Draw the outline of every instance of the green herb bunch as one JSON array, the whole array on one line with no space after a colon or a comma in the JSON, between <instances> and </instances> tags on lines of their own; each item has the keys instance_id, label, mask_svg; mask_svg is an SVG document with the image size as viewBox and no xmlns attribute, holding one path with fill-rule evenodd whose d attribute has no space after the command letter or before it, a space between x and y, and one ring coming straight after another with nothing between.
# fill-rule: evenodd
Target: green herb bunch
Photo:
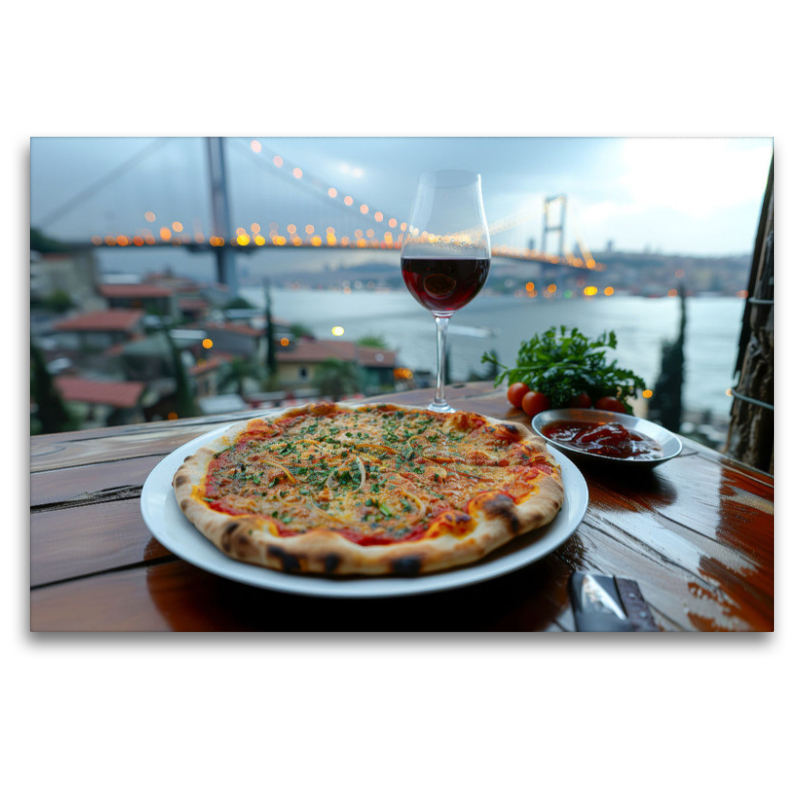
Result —
<instances>
[{"instance_id":1,"label":"green herb bunch","mask_svg":"<svg viewBox=\"0 0 800 800\"><path fill-rule=\"evenodd\" d=\"M631 414L632 409L627 399L636 395L637 390L646 388L645 381L631 371L620 368L615 360L607 363L605 350L616 350L617 338L613 331L605 333L592 342L576 328L569 330L563 325L558 328L554 326L541 335L535 335L527 342L521 342L515 367L507 367L499 362L494 354L484 353L480 362L495 364L500 370L494 382L495 387L507 379L509 384L520 382L527 384L531 390L541 392L549 397L552 409L563 407L582 392L586 392L594 402L601 397L611 396L619 399Z\"/></svg>"}]
</instances>

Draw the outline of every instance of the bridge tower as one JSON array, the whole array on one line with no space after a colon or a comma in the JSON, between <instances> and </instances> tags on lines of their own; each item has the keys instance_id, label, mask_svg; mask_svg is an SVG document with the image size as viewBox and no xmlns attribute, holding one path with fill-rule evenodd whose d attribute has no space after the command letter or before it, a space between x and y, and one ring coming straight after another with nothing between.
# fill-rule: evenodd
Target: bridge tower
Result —
<instances>
[{"instance_id":1,"label":"bridge tower","mask_svg":"<svg viewBox=\"0 0 800 800\"><path fill-rule=\"evenodd\" d=\"M566 221L567 199L566 195L563 194L545 198L543 210L543 223L541 245L541 252L547 253L547 233L552 232L559 234L558 252L559 257L564 256L564 249ZM541 273L545 281L554 283L562 289L566 273L560 264L543 264ZM561 207L560 221L556 224L550 224L550 207L559 203Z\"/></svg>"},{"instance_id":2,"label":"bridge tower","mask_svg":"<svg viewBox=\"0 0 800 800\"><path fill-rule=\"evenodd\" d=\"M545 199L543 211L543 224L541 244L541 252L547 252L547 236L548 232L557 232L560 234L559 239L559 247L558 251L559 255L564 255L565 224L566 218L567 196L562 194ZM559 224L550 226L549 217L550 206L560 202L561 204L561 216Z\"/></svg>"},{"instance_id":3,"label":"bridge tower","mask_svg":"<svg viewBox=\"0 0 800 800\"><path fill-rule=\"evenodd\" d=\"M208 137L207 142L211 197L211 201L214 235L224 240L224 246L213 248L217 264L217 281L227 287L232 297L236 296L238 289L234 251L229 245L230 231L230 221L223 139L219 137Z\"/></svg>"}]
</instances>

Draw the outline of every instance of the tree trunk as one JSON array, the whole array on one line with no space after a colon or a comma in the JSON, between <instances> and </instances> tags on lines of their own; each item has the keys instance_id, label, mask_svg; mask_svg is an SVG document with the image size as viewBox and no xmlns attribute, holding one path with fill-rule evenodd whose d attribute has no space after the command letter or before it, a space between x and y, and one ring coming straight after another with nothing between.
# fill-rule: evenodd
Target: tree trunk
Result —
<instances>
[{"instance_id":1,"label":"tree trunk","mask_svg":"<svg viewBox=\"0 0 800 800\"><path fill-rule=\"evenodd\" d=\"M738 384L735 390L729 430L725 451L729 456L774 475L774 204L771 169L754 256L737 367L739 374Z\"/></svg>"}]
</instances>

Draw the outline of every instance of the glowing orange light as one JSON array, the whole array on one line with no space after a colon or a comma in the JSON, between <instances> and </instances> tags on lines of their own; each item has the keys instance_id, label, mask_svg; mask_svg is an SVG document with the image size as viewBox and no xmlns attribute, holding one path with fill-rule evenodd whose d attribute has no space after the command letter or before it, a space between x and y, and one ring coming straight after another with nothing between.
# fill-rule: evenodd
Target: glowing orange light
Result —
<instances>
[{"instance_id":1,"label":"glowing orange light","mask_svg":"<svg viewBox=\"0 0 800 800\"><path fill-rule=\"evenodd\" d=\"M142 237L137 235L133 239L133 241L134 245L138 247L143 245L144 241Z\"/></svg>"},{"instance_id":2,"label":"glowing orange light","mask_svg":"<svg viewBox=\"0 0 800 800\"><path fill-rule=\"evenodd\" d=\"M377 222L381 222L382 221L384 217L382 213L378 211L374 214L374 218Z\"/></svg>"},{"instance_id":3,"label":"glowing orange light","mask_svg":"<svg viewBox=\"0 0 800 800\"><path fill-rule=\"evenodd\" d=\"M160 230L160 235L163 240L167 241L171 239L172 233L169 228L163 227Z\"/></svg>"},{"instance_id":4,"label":"glowing orange light","mask_svg":"<svg viewBox=\"0 0 800 800\"><path fill-rule=\"evenodd\" d=\"M247 246L250 242L250 237L245 234L241 234L237 236L237 243L242 246Z\"/></svg>"},{"instance_id":5,"label":"glowing orange light","mask_svg":"<svg viewBox=\"0 0 800 800\"><path fill-rule=\"evenodd\" d=\"M326 233L329 234L333 234L335 233L335 229L331 226L328 226L326 229Z\"/></svg>"},{"instance_id":6,"label":"glowing orange light","mask_svg":"<svg viewBox=\"0 0 800 800\"><path fill-rule=\"evenodd\" d=\"M604 294L607 296L612 296L614 293L614 288L610 286L607 286L604 290Z\"/></svg>"},{"instance_id":7,"label":"glowing orange light","mask_svg":"<svg viewBox=\"0 0 800 800\"><path fill-rule=\"evenodd\" d=\"M326 240L328 245L331 246L335 246L337 242L336 238L334 234L328 234Z\"/></svg>"},{"instance_id":8,"label":"glowing orange light","mask_svg":"<svg viewBox=\"0 0 800 800\"><path fill-rule=\"evenodd\" d=\"M274 156L273 161L274 165L279 168L282 167L283 163L284 163L282 158L278 155Z\"/></svg>"},{"instance_id":9,"label":"glowing orange light","mask_svg":"<svg viewBox=\"0 0 800 800\"><path fill-rule=\"evenodd\" d=\"M388 222L389 228L393 228L397 226L397 221L395 218L391 218Z\"/></svg>"},{"instance_id":10,"label":"glowing orange light","mask_svg":"<svg viewBox=\"0 0 800 800\"><path fill-rule=\"evenodd\" d=\"M365 239L361 238L359 238L356 243L357 248L362 248L366 247L367 243Z\"/></svg>"},{"instance_id":11,"label":"glowing orange light","mask_svg":"<svg viewBox=\"0 0 800 800\"><path fill-rule=\"evenodd\" d=\"M653 391L648 389L645 389L642 394L644 398L649 398L653 396Z\"/></svg>"},{"instance_id":12,"label":"glowing orange light","mask_svg":"<svg viewBox=\"0 0 800 800\"><path fill-rule=\"evenodd\" d=\"M207 338L202 341L202 346L206 349L211 349L213 346L213 342L211 339Z\"/></svg>"},{"instance_id":13,"label":"glowing orange light","mask_svg":"<svg viewBox=\"0 0 800 800\"><path fill-rule=\"evenodd\" d=\"M332 198L336 197L338 193L336 189L332 187L328 189L328 195Z\"/></svg>"},{"instance_id":14,"label":"glowing orange light","mask_svg":"<svg viewBox=\"0 0 800 800\"><path fill-rule=\"evenodd\" d=\"M152 211L147 211L149 212L145 212L144 216L147 221L151 222L155 221L156 216L155 215Z\"/></svg>"},{"instance_id":15,"label":"glowing orange light","mask_svg":"<svg viewBox=\"0 0 800 800\"><path fill-rule=\"evenodd\" d=\"M256 234L260 232L261 228L259 224L254 222L251 226L251 231Z\"/></svg>"},{"instance_id":16,"label":"glowing orange light","mask_svg":"<svg viewBox=\"0 0 800 800\"><path fill-rule=\"evenodd\" d=\"M677 289L670 289L668 292L668 296L670 297L674 297L678 295Z\"/></svg>"},{"instance_id":17,"label":"glowing orange light","mask_svg":"<svg viewBox=\"0 0 800 800\"><path fill-rule=\"evenodd\" d=\"M244 228L240 227L239 226L236 230L236 234L237 236L246 235L246 232Z\"/></svg>"},{"instance_id":18,"label":"glowing orange light","mask_svg":"<svg viewBox=\"0 0 800 800\"><path fill-rule=\"evenodd\" d=\"M266 240L263 236L259 235L257 235L254 240L257 246L262 246L265 244Z\"/></svg>"},{"instance_id":19,"label":"glowing orange light","mask_svg":"<svg viewBox=\"0 0 800 800\"><path fill-rule=\"evenodd\" d=\"M340 243L341 245L346 247L349 243L350 241L349 237L345 236L341 238Z\"/></svg>"},{"instance_id":20,"label":"glowing orange light","mask_svg":"<svg viewBox=\"0 0 800 800\"><path fill-rule=\"evenodd\" d=\"M592 296L596 294L597 294L597 287L593 286L586 286L583 291L585 296Z\"/></svg>"},{"instance_id":21,"label":"glowing orange light","mask_svg":"<svg viewBox=\"0 0 800 800\"><path fill-rule=\"evenodd\" d=\"M310 235L314 233L314 226L310 224L305 226L305 230L308 235Z\"/></svg>"},{"instance_id":22,"label":"glowing orange light","mask_svg":"<svg viewBox=\"0 0 800 800\"><path fill-rule=\"evenodd\" d=\"M528 282L525 287L528 292L531 292L535 290L535 284L532 282Z\"/></svg>"},{"instance_id":23,"label":"glowing orange light","mask_svg":"<svg viewBox=\"0 0 800 800\"><path fill-rule=\"evenodd\" d=\"M366 233L368 239L369 238L373 238L375 233L373 229L369 228Z\"/></svg>"},{"instance_id":24,"label":"glowing orange light","mask_svg":"<svg viewBox=\"0 0 800 800\"><path fill-rule=\"evenodd\" d=\"M367 204L362 204L359 209L362 214L367 214L369 210L369 208Z\"/></svg>"},{"instance_id":25,"label":"glowing orange light","mask_svg":"<svg viewBox=\"0 0 800 800\"><path fill-rule=\"evenodd\" d=\"M393 240L392 234L390 232L386 232L384 235L384 239L387 244L391 244Z\"/></svg>"},{"instance_id":26,"label":"glowing orange light","mask_svg":"<svg viewBox=\"0 0 800 800\"><path fill-rule=\"evenodd\" d=\"M292 173L294 177L298 179L302 177L303 173L301 169L299 167L295 167L297 168L294 168Z\"/></svg>"},{"instance_id":27,"label":"glowing orange light","mask_svg":"<svg viewBox=\"0 0 800 800\"><path fill-rule=\"evenodd\" d=\"M320 236L316 235L312 237L311 242L313 246L317 247L321 245L322 244L322 240Z\"/></svg>"},{"instance_id":28,"label":"glowing orange light","mask_svg":"<svg viewBox=\"0 0 800 800\"><path fill-rule=\"evenodd\" d=\"M403 222L400 226L401 231L405 232L407 228L407 223Z\"/></svg>"},{"instance_id":29,"label":"glowing orange light","mask_svg":"<svg viewBox=\"0 0 800 800\"><path fill-rule=\"evenodd\" d=\"M353 204L353 198L350 196L346 196L345 195L344 200L345 205L350 206Z\"/></svg>"},{"instance_id":30,"label":"glowing orange light","mask_svg":"<svg viewBox=\"0 0 800 800\"><path fill-rule=\"evenodd\" d=\"M730 397L733 396L733 393L731 388L729 388L725 390L725 392L726 396Z\"/></svg>"},{"instance_id":31,"label":"glowing orange light","mask_svg":"<svg viewBox=\"0 0 800 800\"><path fill-rule=\"evenodd\" d=\"M167 419L170 420L174 420L178 419L178 414L174 411L169 411L167 415Z\"/></svg>"},{"instance_id":32,"label":"glowing orange light","mask_svg":"<svg viewBox=\"0 0 800 800\"><path fill-rule=\"evenodd\" d=\"M116 240L117 244L124 247L128 244L128 240L127 237L121 235L116 238Z\"/></svg>"},{"instance_id":33,"label":"glowing orange light","mask_svg":"<svg viewBox=\"0 0 800 800\"><path fill-rule=\"evenodd\" d=\"M282 236L276 236L273 240L274 244L279 245L277 246L282 246L286 244L286 238Z\"/></svg>"},{"instance_id":34,"label":"glowing orange light","mask_svg":"<svg viewBox=\"0 0 800 800\"><path fill-rule=\"evenodd\" d=\"M289 339L285 337L284 337L280 339L280 344L284 347L289 345Z\"/></svg>"},{"instance_id":35,"label":"glowing orange light","mask_svg":"<svg viewBox=\"0 0 800 800\"><path fill-rule=\"evenodd\" d=\"M295 234L297 229L295 225L291 224L287 226L287 230L289 234L293 235Z\"/></svg>"},{"instance_id":36,"label":"glowing orange light","mask_svg":"<svg viewBox=\"0 0 800 800\"><path fill-rule=\"evenodd\" d=\"M557 291L557 287L556 284L551 284L547 286L547 291L551 293L555 293Z\"/></svg>"},{"instance_id":37,"label":"glowing orange light","mask_svg":"<svg viewBox=\"0 0 800 800\"><path fill-rule=\"evenodd\" d=\"M292 240L292 244L295 246L301 246L302 244L302 240L299 236L295 236Z\"/></svg>"},{"instance_id":38,"label":"glowing orange light","mask_svg":"<svg viewBox=\"0 0 800 800\"><path fill-rule=\"evenodd\" d=\"M260 153L262 149L262 145L257 140L253 140L250 144L252 150L256 153Z\"/></svg>"},{"instance_id":39,"label":"glowing orange light","mask_svg":"<svg viewBox=\"0 0 800 800\"><path fill-rule=\"evenodd\" d=\"M179 232L183 231L183 224L177 221L172 223L172 228L175 232Z\"/></svg>"},{"instance_id":40,"label":"glowing orange light","mask_svg":"<svg viewBox=\"0 0 800 800\"><path fill-rule=\"evenodd\" d=\"M147 233L144 238L146 243L151 245L155 243L155 238L151 233Z\"/></svg>"},{"instance_id":41,"label":"glowing orange light","mask_svg":"<svg viewBox=\"0 0 800 800\"><path fill-rule=\"evenodd\" d=\"M102 237L98 236L99 235L94 235L91 240L93 244L97 245L101 244L103 240Z\"/></svg>"},{"instance_id":42,"label":"glowing orange light","mask_svg":"<svg viewBox=\"0 0 800 800\"><path fill-rule=\"evenodd\" d=\"M105 237L105 243L110 246L116 246L116 240L113 236L109 235Z\"/></svg>"}]
</instances>

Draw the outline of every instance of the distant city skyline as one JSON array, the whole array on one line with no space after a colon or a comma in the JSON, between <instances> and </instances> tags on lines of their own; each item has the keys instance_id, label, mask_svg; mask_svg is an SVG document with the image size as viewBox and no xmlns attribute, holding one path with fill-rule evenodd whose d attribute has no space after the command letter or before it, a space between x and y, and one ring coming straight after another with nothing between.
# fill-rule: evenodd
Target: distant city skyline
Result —
<instances>
[{"instance_id":1,"label":"distant city skyline","mask_svg":"<svg viewBox=\"0 0 800 800\"><path fill-rule=\"evenodd\" d=\"M743 253L751 251L773 149L771 138L700 139L546 138L273 138L256 136L229 140L226 147L231 227L287 223L324 225L332 215L350 225L353 211L340 204L345 195L370 204L370 217L378 208L387 219L406 220L420 172L449 168L471 169L482 174L486 214L490 222L528 208L530 220L514 234L523 247L532 237L540 247L543 197L561 193L568 195L567 247L580 237L593 252L603 252L611 239L616 249L704 255ZM35 138L31 140L31 224L58 238L88 241L93 236L144 228L147 210L156 214L155 228L179 220L187 231L212 232L206 150L203 138L161 140L110 138ZM304 174L293 184L288 165L301 165ZM272 152L287 164L281 171L271 161ZM319 252L314 259L331 261L335 254ZM319 189L329 186L333 203ZM72 208L67 204L77 196L82 201ZM546 249L555 250L555 236ZM312 175L320 184L311 186Z\"/></svg>"}]
</instances>

